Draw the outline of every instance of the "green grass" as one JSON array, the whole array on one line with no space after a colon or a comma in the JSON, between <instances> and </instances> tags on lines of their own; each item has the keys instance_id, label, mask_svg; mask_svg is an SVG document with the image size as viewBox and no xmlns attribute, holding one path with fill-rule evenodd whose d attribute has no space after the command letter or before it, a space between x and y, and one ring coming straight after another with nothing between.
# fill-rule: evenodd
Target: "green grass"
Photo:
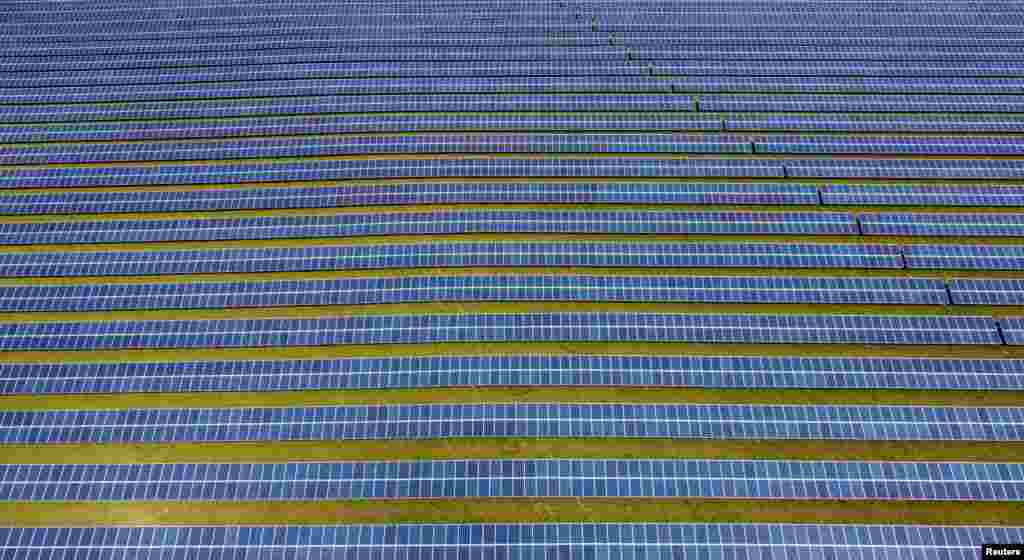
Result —
<instances>
[{"instance_id":1,"label":"green grass","mask_svg":"<svg viewBox=\"0 0 1024 560\"><path fill-rule=\"evenodd\" d=\"M476 459L583 458L654 459L659 458L800 460L951 461L998 462L1020 462L1024 454L1024 442L782 440L709 440L585 438L463 438L465 439L253 442L216 443L14 445L0 446L0 464L33 463L73 464L78 463L114 464L123 463L335 461Z\"/></svg>"},{"instance_id":2,"label":"green grass","mask_svg":"<svg viewBox=\"0 0 1024 560\"><path fill-rule=\"evenodd\" d=\"M675 499L586 499L582 500L562 499L530 500L514 499L473 499L469 500L440 500L285 502L225 502L203 503L167 502L94 503L0 503L0 516L8 525L32 526L133 525L159 524L182 525L253 525L292 524L458 522L507 523L552 522L718 522L867 523L1016 526L1024 523L1024 504L999 502L823 501L819 502Z\"/></svg>"},{"instance_id":3,"label":"green grass","mask_svg":"<svg viewBox=\"0 0 1024 560\"><path fill-rule=\"evenodd\" d=\"M24 395L0 397L0 405L7 410L107 409L119 408L260 407L311 406L372 404L545 402L708 403L716 404L731 403L824 405L830 404L964 406L1017 406L1024 401L1024 391L957 391L822 389L730 389L619 387L558 387L526 386L522 387L485 387L341 390L274 392L135 393L52 395Z\"/></svg>"}]
</instances>

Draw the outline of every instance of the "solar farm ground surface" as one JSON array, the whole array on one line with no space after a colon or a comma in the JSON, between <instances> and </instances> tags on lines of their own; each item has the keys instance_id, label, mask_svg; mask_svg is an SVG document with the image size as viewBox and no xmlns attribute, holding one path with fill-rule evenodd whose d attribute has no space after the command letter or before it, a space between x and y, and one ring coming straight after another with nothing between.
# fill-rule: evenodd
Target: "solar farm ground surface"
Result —
<instances>
[{"instance_id":1,"label":"solar farm ground surface","mask_svg":"<svg viewBox=\"0 0 1024 560\"><path fill-rule=\"evenodd\" d=\"M80 557L117 557L118 547L148 558L261 557L270 546L287 557L345 554L472 556L698 557L975 558L981 543L1021 538L1024 515L1018 476L1024 440L1024 55L1024 3L1013 1L556 2L443 0L363 3L161 0L147 2L0 1L0 557L45 558L60 545ZM407 527L359 528L352 524L461 524L428 535ZM434 460L524 460L511 466L434 466ZM864 463L857 475L792 461ZM694 473L670 472L657 459L694 460ZM289 525L288 533L248 533L256 525ZM584 460L635 460L600 471ZM188 534L159 526L229 526ZM306 472L292 462L348 463ZM75 480L95 493L62 491ZM565 458L565 473L540 461Z\"/></svg>"}]
</instances>

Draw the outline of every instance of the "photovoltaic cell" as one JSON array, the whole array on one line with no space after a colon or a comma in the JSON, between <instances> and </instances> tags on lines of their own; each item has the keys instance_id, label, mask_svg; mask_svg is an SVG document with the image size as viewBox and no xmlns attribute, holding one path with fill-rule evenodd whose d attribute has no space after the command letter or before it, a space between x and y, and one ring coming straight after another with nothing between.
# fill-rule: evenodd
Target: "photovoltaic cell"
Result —
<instances>
[{"instance_id":1,"label":"photovoltaic cell","mask_svg":"<svg viewBox=\"0 0 1024 560\"><path fill-rule=\"evenodd\" d=\"M211 282L180 284L108 284L0 286L0 311L21 312L57 312L142 309L175 309L355 305L476 301L586 301L846 304L945 305L950 303L944 282L934 279L893 278L719 277L676 276L597 276L557 275L482 276L476 275L360 278L266 282Z\"/></svg>"},{"instance_id":2,"label":"photovoltaic cell","mask_svg":"<svg viewBox=\"0 0 1024 560\"><path fill-rule=\"evenodd\" d=\"M260 463L98 464L13 464L0 467L0 501L14 502L249 501L290 501L497 498L673 498L737 499L959 501L1015 502L1024 500L1024 466L1018 463L810 461L529 459L525 460L486 460Z\"/></svg>"},{"instance_id":3,"label":"photovoltaic cell","mask_svg":"<svg viewBox=\"0 0 1024 560\"><path fill-rule=\"evenodd\" d=\"M756 114L726 114L724 118L724 131L763 131L778 132L782 131L815 132L866 132L931 133L1015 133L1024 132L1024 118L1017 115L952 114L868 114L846 113L791 114L783 113L760 113Z\"/></svg>"},{"instance_id":4,"label":"photovoltaic cell","mask_svg":"<svg viewBox=\"0 0 1024 560\"><path fill-rule=\"evenodd\" d=\"M475 242L465 243L381 244L353 246L320 246L297 248L268 248L103 252L46 252L0 253L0 277L160 275L369 269L478 267L560 267L733 268L797 268L804 269L839 268L894 269L903 268L900 246L865 244L733 243L552 243Z\"/></svg>"},{"instance_id":5,"label":"photovoltaic cell","mask_svg":"<svg viewBox=\"0 0 1024 560\"><path fill-rule=\"evenodd\" d=\"M816 186L779 183L447 183L429 184L416 183L367 186L339 186L335 187L165 191L71 192L0 196L0 214L92 214L142 212L149 213L221 210L348 207L361 206L435 204L507 203L538 204L726 204L791 205L817 205L819 201Z\"/></svg>"},{"instance_id":6,"label":"photovoltaic cell","mask_svg":"<svg viewBox=\"0 0 1024 560\"><path fill-rule=\"evenodd\" d=\"M58 394L165 392L324 390L331 389L379 389L478 386L611 386L844 389L989 390L1024 390L1024 361L984 359L783 357L523 355L515 356L450 356L194 362L0 363L0 394Z\"/></svg>"},{"instance_id":7,"label":"photovoltaic cell","mask_svg":"<svg viewBox=\"0 0 1024 560\"><path fill-rule=\"evenodd\" d=\"M0 224L0 243L12 245L163 242L180 241L264 239L482 233L669 234L739 234L755 235L786 234L829 235L857 233L854 217L846 213L806 212L753 212L493 211L465 211L373 214L342 214L330 216L280 216L245 218L170 220L74 221Z\"/></svg>"},{"instance_id":8,"label":"photovoltaic cell","mask_svg":"<svg viewBox=\"0 0 1024 560\"><path fill-rule=\"evenodd\" d=\"M230 553L246 558L265 554L269 548L286 558L371 555L416 560L454 560L461 557L556 557L561 553L575 557L593 553L601 558L634 555L645 558L663 555L679 558L691 556L811 558L825 550L836 560L881 560L900 555L948 560L976 560L981 544L1022 542L1024 528L1005 526L818 525L794 524L654 524L561 523L557 524L470 524L246 526L179 526L23 527L0 528L0 554L33 560L41 560L58 552L68 559L94 558L114 548L124 555L144 554L152 560L169 560L186 556L227 557Z\"/></svg>"},{"instance_id":9,"label":"photovoltaic cell","mask_svg":"<svg viewBox=\"0 0 1024 560\"><path fill-rule=\"evenodd\" d=\"M710 405L668 404L507 403L499 404L430 404L268 408L73 410L31 411L0 411L0 444L227 442L242 441L412 440L480 437L738 439L800 440L805 439L896 441L1021 441L1024 437L1024 408L968 408L907 406Z\"/></svg>"},{"instance_id":10,"label":"photovoltaic cell","mask_svg":"<svg viewBox=\"0 0 1024 560\"><path fill-rule=\"evenodd\" d=\"M789 135L753 137L755 153L803 154L866 154L951 155L973 155L988 156L1024 154L1024 141L1005 137L954 136L906 137L884 136L835 136L815 135L811 136Z\"/></svg>"},{"instance_id":11,"label":"photovoltaic cell","mask_svg":"<svg viewBox=\"0 0 1024 560\"><path fill-rule=\"evenodd\" d=\"M0 325L0 350L78 350L174 348L249 347L435 343L450 342L679 342L767 344L772 343L919 345L1001 345L993 318L978 316L770 315L712 315L657 313L536 313L526 314L395 315L324 317L309 319L194 320L8 323Z\"/></svg>"},{"instance_id":12,"label":"photovoltaic cell","mask_svg":"<svg viewBox=\"0 0 1024 560\"><path fill-rule=\"evenodd\" d=\"M1024 160L987 158L967 159L853 159L825 158L812 160L778 160L785 165L786 177L799 178L908 179L1024 179Z\"/></svg>"}]
</instances>

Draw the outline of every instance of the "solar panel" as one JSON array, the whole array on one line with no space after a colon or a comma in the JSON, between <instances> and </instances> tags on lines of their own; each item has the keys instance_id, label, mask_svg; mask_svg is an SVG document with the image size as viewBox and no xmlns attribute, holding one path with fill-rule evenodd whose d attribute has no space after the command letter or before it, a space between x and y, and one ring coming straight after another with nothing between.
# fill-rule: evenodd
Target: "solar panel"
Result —
<instances>
[{"instance_id":1,"label":"solar panel","mask_svg":"<svg viewBox=\"0 0 1024 560\"><path fill-rule=\"evenodd\" d=\"M213 210L307 208L327 208L361 206L488 203L544 204L742 204L777 205L817 205L819 200L816 186L779 183L653 183L478 183L400 184L306 188L218 189L171 191L69 192L0 196L0 214L92 214L142 212L153 213Z\"/></svg>"},{"instance_id":2,"label":"solar panel","mask_svg":"<svg viewBox=\"0 0 1024 560\"><path fill-rule=\"evenodd\" d=\"M362 95L355 97L332 95L235 100L167 101L140 102L115 106L100 103L30 106L0 106L0 123L38 123L170 119L203 119L239 117L369 113L433 113L470 112L474 113L525 112L614 112L659 111L683 112L694 111L693 99L684 95L651 95L643 94L621 95L560 95L544 93L494 96L479 94L435 94L431 91L415 95ZM365 86L357 83L349 93L365 93ZM434 88L436 80L423 81L421 88ZM248 89L248 95L259 95L259 91Z\"/></svg>"},{"instance_id":3,"label":"solar panel","mask_svg":"<svg viewBox=\"0 0 1024 560\"><path fill-rule=\"evenodd\" d=\"M0 176L0 189L57 188L107 186L215 184L264 182L446 177L682 177L707 178L783 177L783 169L776 160L719 159L665 159L636 157L630 158L528 159L522 158L458 159L393 159L301 160L296 162L196 164L165 165L148 167L17 168ZM994 161L986 165L993 168L1004 162Z\"/></svg>"},{"instance_id":4,"label":"solar panel","mask_svg":"<svg viewBox=\"0 0 1024 560\"><path fill-rule=\"evenodd\" d=\"M534 61L527 64L517 61L461 61L444 64L415 62L373 62L268 64L250 67L229 67L109 70L69 71L52 71L36 73L8 73L0 75L0 87L13 88L45 88L55 86L99 87L138 84L162 84L214 82L240 82L261 80L338 79L353 78L425 77L585 76L638 76L644 73L641 67L626 62L624 58L616 61L568 61L562 60Z\"/></svg>"},{"instance_id":5,"label":"solar panel","mask_svg":"<svg viewBox=\"0 0 1024 560\"><path fill-rule=\"evenodd\" d=\"M913 184L903 185L880 185L830 184L821 188L821 196L824 204L848 205L909 206L1024 206L1024 194L1020 186L958 185ZM865 218L871 219L870 215L861 218L863 223Z\"/></svg>"},{"instance_id":6,"label":"solar panel","mask_svg":"<svg viewBox=\"0 0 1024 560\"><path fill-rule=\"evenodd\" d=\"M808 95L764 95L736 96L718 95L700 96L701 110L710 111L744 112L748 111L771 112L873 112L880 113L925 112L948 113L1024 113L1024 100L1014 97L978 94L980 95Z\"/></svg>"},{"instance_id":7,"label":"solar panel","mask_svg":"<svg viewBox=\"0 0 1024 560\"><path fill-rule=\"evenodd\" d=\"M1024 345L1024 318L1018 317L1005 317L998 320L1001 334L1007 345L1016 346Z\"/></svg>"},{"instance_id":8,"label":"solar panel","mask_svg":"<svg viewBox=\"0 0 1024 560\"><path fill-rule=\"evenodd\" d=\"M588 110L583 102L600 103L616 112L631 104L641 110L655 108L676 111L692 111L690 100L681 96L660 96L618 95L608 99L580 96L576 101L542 96L551 93L602 94L670 93L672 87L666 82L639 76L520 76L484 77L438 77L364 78L285 80L254 80L243 82L210 82L160 85L121 85L115 88L52 86L44 89L26 88L0 88L0 105L65 104L59 107L0 107L0 113L14 122L31 122L43 120L112 120L103 116L116 109L94 105L77 107L68 104L86 103L179 101L175 103L149 104L117 107L116 114L128 117L149 115L167 118L194 117L193 113L211 117L249 114L243 111L267 111L271 114L286 114L298 112L351 113L346 105L377 113L390 109L415 112L454 110L482 112L480 101L463 97L426 97L427 103L386 97L379 94L428 96L436 94L538 94L539 100L491 98L494 108L486 111L515 110L535 111L552 110ZM376 97L376 101L356 98L338 99L329 96L354 94ZM1012 84L1005 84L1003 88L1016 90Z\"/></svg>"},{"instance_id":9,"label":"solar panel","mask_svg":"<svg viewBox=\"0 0 1024 560\"><path fill-rule=\"evenodd\" d=\"M628 438L913 441L1024 441L1024 408L982 408L906 406L862 406L641 404L533 403L471 404L430 404L268 408L179 408L88 410L0 411L0 443L11 444L224 442L235 441L417 440L444 438L516 437L575 438L587 437Z\"/></svg>"},{"instance_id":10,"label":"solar panel","mask_svg":"<svg viewBox=\"0 0 1024 560\"><path fill-rule=\"evenodd\" d=\"M380 244L353 246L312 246L300 248L267 248L101 252L36 252L0 253L0 277L81 276L120 276L411 268L494 267L536 267L771 268L825 269L830 268L903 269L900 246L874 244L728 243L550 243L475 242L471 243Z\"/></svg>"},{"instance_id":11,"label":"solar panel","mask_svg":"<svg viewBox=\"0 0 1024 560\"><path fill-rule=\"evenodd\" d=\"M21 312L58 312L147 309L180 309L352 305L478 301L593 301L654 302L945 305L950 303L944 281L932 279L896 278L816 278L800 277L598 276L566 275L460 276L381 277L265 282L210 282L179 284L113 284L0 286L0 311Z\"/></svg>"},{"instance_id":12,"label":"solar panel","mask_svg":"<svg viewBox=\"0 0 1024 560\"><path fill-rule=\"evenodd\" d=\"M645 313L526 313L522 314L391 315L326 317L295 319L70 322L7 323L0 325L0 351L117 349L305 346L383 344L416 344L454 342L686 342L767 344L778 343L916 345L1002 345L993 318L978 316L818 315L752 315Z\"/></svg>"},{"instance_id":13,"label":"solar panel","mask_svg":"<svg viewBox=\"0 0 1024 560\"><path fill-rule=\"evenodd\" d=\"M126 502L131 501L286 501L500 498L693 498L727 499L987 501L1011 502L1024 501L1024 466L1018 463L812 461L529 459L523 460L374 461L366 462L117 464L10 464L0 468L0 501Z\"/></svg>"},{"instance_id":14,"label":"solar panel","mask_svg":"<svg viewBox=\"0 0 1024 560\"><path fill-rule=\"evenodd\" d=\"M58 553L75 558L104 554L113 547L125 555L143 555L154 560L168 560L182 556L257 557L271 549L281 556L311 558L366 556L415 560L455 560L461 557L520 558L539 556L552 559L562 554L579 557L592 553L599 558L642 557L701 557L808 558L824 553L836 560L866 560L905 555L952 560L976 560L981 544L1022 542L1024 529L1008 526L750 524L602 523L574 523L540 524L518 523L514 524L468 524L236 526L114 526L87 527L0 527L0 553L35 560Z\"/></svg>"},{"instance_id":15,"label":"solar panel","mask_svg":"<svg viewBox=\"0 0 1024 560\"><path fill-rule=\"evenodd\" d=\"M516 355L512 356L452 356L353 358L318 360L267 360L186 362L30 363L0 363L0 394L60 394L95 393L324 390L331 389L382 389L475 386L616 386L762 388L966 390L1024 390L1024 360L924 358L882 358L695 356Z\"/></svg>"},{"instance_id":16,"label":"solar panel","mask_svg":"<svg viewBox=\"0 0 1024 560\"><path fill-rule=\"evenodd\" d=\"M51 144L26 146L0 151L0 165L191 160L233 160L375 154L523 153L751 153L751 141L744 137L721 135L644 134L569 134L536 133L527 135L445 134L426 134L386 137L371 135L324 138L265 138L250 140L226 140L203 142L164 142L117 144Z\"/></svg>"},{"instance_id":17,"label":"solar panel","mask_svg":"<svg viewBox=\"0 0 1024 560\"><path fill-rule=\"evenodd\" d=\"M4 224L0 230L0 243L12 245L114 243L300 238L482 233L677 234L769 235L776 234L831 235L858 233L853 216L847 213L817 212L744 212L546 211L486 211L350 214L319 216L277 216L248 218L45 222Z\"/></svg>"},{"instance_id":18,"label":"solar panel","mask_svg":"<svg viewBox=\"0 0 1024 560\"><path fill-rule=\"evenodd\" d=\"M864 213L858 217L865 235L957 236L1014 237L1024 236L1024 214L982 213L975 214L917 213Z\"/></svg>"},{"instance_id":19,"label":"solar panel","mask_svg":"<svg viewBox=\"0 0 1024 560\"><path fill-rule=\"evenodd\" d=\"M659 131L718 130L721 124L718 118L668 112L664 113L548 114L518 114L392 115L358 116L349 115L257 118L244 120L138 121L52 125L0 125L0 143L18 143L66 141L192 139L322 134L452 131L527 131L539 130L598 131L653 130Z\"/></svg>"},{"instance_id":20,"label":"solar panel","mask_svg":"<svg viewBox=\"0 0 1024 560\"><path fill-rule=\"evenodd\" d=\"M797 114L777 113L756 113L747 115L741 114L727 114L724 119L724 129L728 131L764 131L865 132L936 133L1024 133L1024 118L1015 115L955 114L874 114L840 113Z\"/></svg>"},{"instance_id":21,"label":"solar panel","mask_svg":"<svg viewBox=\"0 0 1024 560\"><path fill-rule=\"evenodd\" d=\"M951 244L933 245L915 245L906 245L903 250L907 268L914 269L979 270L1024 270L1024 246L1006 245L955 245Z\"/></svg>"},{"instance_id":22,"label":"solar panel","mask_svg":"<svg viewBox=\"0 0 1024 560\"><path fill-rule=\"evenodd\" d=\"M678 75L691 76L695 75L774 76L839 76L862 77L915 77L943 79L947 77L1016 78L1024 76L1024 68L1019 61L956 61L934 62L923 60L908 61L890 60L885 62L867 61L802 60L798 61L788 61L776 59L756 61L748 58L742 62L709 60L682 61L662 60L652 61L652 70L655 75L673 76Z\"/></svg>"},{"instance_id":23,"label":"solar panel","mask_svg":"<svg viewBox=\"0 0 1024 560\"><path fill-rule=\"evenodd\" d=\"M1024 304L1024 280L1012 279L989 279L967 278L954 278L949 281L950 298L954 304L972 305L1019 305Z\"/></svg>"},{"instance_id":24,"label":"solar panel","mask_svg":"<svg viewBox=\"0 0 1024 560\"><path fill-rule=\"evenodd\" d=\"M809 160L780 160L784 163L786 176L796 178L908 179L1024 179L1024 160L988 158L968 159L857 159L824 158Z\"/></svg>"},{"instance_id":25,"label":"solar panel","mask_svg":"<svg viewBox=\"0 0 1024 560\"><path fill-rule=\"evenodd\" d=\"M1024 154L1024 140L1001 137L960 136L918 137L868 136L774 135L760 138L755 141L753 146L756 153L803 154L892 154L925 155L972 155L991 156Z\"/></svg>"}]
</instances>

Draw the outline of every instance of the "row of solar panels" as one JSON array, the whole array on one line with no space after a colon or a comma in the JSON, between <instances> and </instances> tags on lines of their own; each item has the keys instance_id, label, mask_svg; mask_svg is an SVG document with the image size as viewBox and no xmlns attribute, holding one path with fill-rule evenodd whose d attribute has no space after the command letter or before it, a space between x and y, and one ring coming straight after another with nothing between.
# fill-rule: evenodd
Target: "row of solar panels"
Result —
<instances>
[{"instance_id":1,"label":"row of solar panels","mask_svg":"<svg viewBox=\"0 0 1024 560\"><path fill-rule=\"evenodd\" d=\"M248 99L221 99L173 102L143 102L113 106L109 104L21 105L0 105L0 123L15 124L134 120L235 118L240 117L372 113L485 113L520 112L690 112L695 110L695 98L683 95L635 94L609 95L587 94L563 95L546 93L497 95L462 93L440 93L427 81L385 84L380 81L358 81L324 86L322 82L310 81L313 91L305 97L262 97L289 91L295 96L302 85L289 87L283 83L268 91L226 83L228 96L242 96ZM700 110L710 112L897 113L1024 113L1024 103L1019 96L981 95L908 95L709 95L699 97ZM50 87L46 92L7 90L0 102L53 102L56 91ZM453 86L475 92L479 88L498 92L517 89L499 80L471 80L437 88L442 92ZM333 95L337 89L351 88L358 94L369 87L395 88L394 93L410 93L402 89L407 85L423 95L363 95L355 97ZM117 93L101 92L100 97L121 97L143 87L145 96L164 98L176 91L173 86L161 86L162 92L146 86L126 86ZM535 87L576 90L580 84L537 79ZM623 91L616 80L596 80L598 91ZM203 84L201 97L219 97L226 92ZM973 84L968 88L974 94L1001 87L998 82L991 85ZM849 119L846 115L819 115L818 119ZM1024 87L1023 82L1013 85L1008 93L1019 93ZM870 83L860 82L856 88L874 87ZM636 87L636 83L626 80L626 88ZM914 117L900 116L913 123ZM717 115L705 115L712 118L724 118ZM748 78L736 78L745 83Z\"/></svg>"},{"instance_id":2,"label":"row of solar panels","mask_svg":"<svg viewBox=\"0 0 1024 560\"><path fill-rule=\"evenodd\" d=\"M435 524L386 525L198 526L0 527L0 554L27 560L47 560L57 555L66 560L105 559L111 554L155 560L190 558L261 558L272 550L275 557L326 560L330 558L380 558L386 560L427 560L551 558L679 558L693 556L700 558L786 558L804 560L826 556L835 560L886 560L894 557L933 558L944 560L977 560L981 545L1024 541L1024 528L1007 526L866 525L730 524L597 524L562 523L558 524L439 525Z\"/></svg>"},{"instance_id":3,"label":"row of solar panels","mask_svg":"<svg viewBox=\"0 0 1024 560\"><path fill-rule=\"evenodd\" d=\"M411 45L377 46L344 46L328 49L290 48L243 52L194 52L127 55L114 58L107 56L42 57L0 56L0 72L75 72L131 69L152 71L156 69L227 67L279 64L428 61L435 64L487 60L604 62L630 60L644 61L663 60L671 61L700 60L705 65L712 61L756 60L761 59L779 62L800 60L819 64L824 61L843 61L850 64L881 61L905 63L918 62L928 65L966 63L988 65L995 63L1020 64L1024 56L1001 48L982 47L966 52L954 49L883 49L843 48L833 49L809 48L777 48L772 45L756 48L737 48L695 49L657 42L646 43L630 42L628 51L619 45L605 44L583 46L569 45L533 46L514 48L504 45L491 45L444 48ZM920 75L920 70L914 69L905 75ZM679 67L671 65L673 72Z\"/></svg>"},{"instance_id":4,"label":"row of solar panels","mask_svg":"<svg viewBox=\"0 0 1024 560\"><path fill-rule=\"evenodd\" d=\"M734 388L893 389L942 390L1024 390L1024 361L1004 359L779 357L535 355L457 356L350 358L323 360L263 360L188 362L0 363L0 394L55 394L236 391L274 391L504 386L560 386L583 387L620 386Z\"/></svg>"},{"instance_id":5,"label":"row of solar panels","mask_svg":"<svg viewBox=\"0 0 1024 560\"><path fill-rule=\"evenodd\" d=\"M1018 463L922 463L670 460L487 460L330 463L196 463L119 465L101 464L11 464L0 466L0 502L51 502L365 500L499 498L657 498L930 501L962 500L996 502L1024 502L1024 467Z\"/></svg>"},{"instance_id":6,"label":"row of solar panels","mask_svg":"<svg viewBox=\"0 0 1024 560\"><path fill-rule=\"evenodd\" d=\"M924 315L769 315L596 312L592 313L550 313L374 315L268 319L30 322L0 324L0 351L59 350L98 350L164 348L277 347L343 345L422 344L463 342L638 342L784 344L972 345L1024 346L1024 317L991 318L986 316Z\"/></svg>"},{"instance_id":7,"label":"row of solar panels","mask_svg":"<svg viewBox=\"0 0 1024 560\"><path fill-rule=\"evenodd\" d=\"M613 276L520 275L516 276L419 276L277 281L273 282L222 282L141 284L29 285L0 286L0 312L78 312L108 310L164 309L227 309L232 308L494 301L694 302L709 303L935 305L1024 305L1024 279L953 279L947 283L939 279L913 278L845 277L822 278L773 276L769 277Z\"/></svg>"},{"instance_id":8,"label":"row of solar panels","mask_svg":"<svg viewBox=\"0 0 1024 560\"><path fill-rule=\"evenodd\" d=\"M898 245L775 243L536 243L478 242L267 248L100 252L44 252L0 253L0 277L126 276L290 272L336 270L501 267L716 268L904 269L917 270L997 270L1018 271L1024 268L1024 245Z\"/></svg>"},{"instance_id":9,"label":"row of solar panels","mask_svg":"<svg viewBox=\"0 0 1024 560\"><path fill-rule=\"evenodd\" d=\"M254 53L279 49L342 49L356 47L371 50L405 47L436 48L498 47L510 49L545 47L596 47L611 45L626 47L699 48L820 48L824 51L837 48L890 49L957 49L966 52L989 49L1006 49L1011 52L1024 47L1024 39L1014 35L996 34L966 34L959 36L926 36L823 34L794 35L748 34L739 29L730 34L670 35L571 33L555 33L544 36L530 34L489 36L485 35L358 35L315 33L289 35L179 40L154 40L139 42L114 41L71 44L55 43L44 45L25 44L21 49L4 55L12 59L39 60L43 57L75 57L108 55L131 56L148 54L247 51Z\"/></svg>"},{"instance_id":10,"label":"row of solar panels","mask_svg":"<svg viewBox=\"0 0 1024 560\"><path fill-rule=\"evenodd\" d=\"M316 181L359 179L522 177L583 178L598 177L709 178L935 179L1024 179L1024 159L977 158L973 159L847 159L823 157L816 159L744 158L601 157L554 158L526 157L436 159L345 159L203 164L199 163L152 166L15 168L0 175L0 189L100 187L105 186L139 186Z\"/></svg>"},{"instance_id":11,"label":"row of solar panels","mask_svg":"<svg viewBox=\"0 0 1024 560\"><path fill-rule=\"evenodd\" d=\"M1024 441L1024 408L984 408L912 406L750 405L535 403L504 403L500 404L436 404L263 408L164 408L108 410L0 410L0 444L134 443L398 440L452 438L637 438L786 440L921 441Z\"/></svg>"},{"instance_id":12,"label":"row of solar panels","mask_svg":"<svg viewBox=\"0 0 1024 560\"><path fill-rule=\"evenodd\" d=\"M371 206L457 204L637 204L737 205L938 206L979 207L1024 206L1024 193L1019 186L916 184L834 184L822 185L783 183L653 183L478 183L398 184L371 186L344 186L307 188L211 189L178 191L56 192L0 195L0 215L90 214L329 208Z\"/></svg>"},{"instance_id":13,"label":"row of solar panels","mask_svg":"<svg viewBox=\"0 0 1024 560\"><path fill-rule=\"evenodd\" d=\"M111 69L53 70L0 74L0 88L88 87L157 84L181 84L207 82L240 82L268 80L429 77L591 76L634 76L644 74L656 76L777 76L800 77L827 76L852 77L904 77L937 78L945 77L1024 78L1024 64L1013 62L952 61L946 62L848 62L826 61L676 62L660 59L653 62L642 59L627 63L625 53L594 58L562 60L429 60L389 62L379 61L359 61L331 63L269 63L251 66L193 67L146 69Z\"/></svg>"},{"instance_id":14,"label":"row of solar panels","mask_svg":"<svg viewBox=\"0 0 1024 560\"><path fill-rule=\"evenodd\" d=\"M85 221L0 223L0 243L10 245L71 244L314 238L319 237L336 238L370 236L467 234L472 233L535 233L667 235L815 235L1024 237L1024 214L1012 213L881 213L797 212L676 211L628 211L470 210L446 212L351 213L322 216L272 216L244 218Z\"/></svg>"},{"instance_id":15,"label":"row of solar panels","mask_svg":"<svg viewBox=\"0 0 1024 560\"><path fill-rule=\"evenodd\" d=\"M909 20L894 23L849 19L838 27L833 14L820 14L814 18L803 18L791 13L783 13L771 18L736 17L700 20L695 14L651 14L649 19L636 18L628 21L590 21L587 17L581 20L570 14L548 20L548 16L512 21L503 17L492 21L453 23L442 21L426 22L424 18L406 20L392 25L387 20L359 19L347 23L329 20L320 25L321 16L275 24L237 25L198 29L164 29L160 27L137 31L126 31L123 22L61 32L46 29L6 34L0 41L3 46L22 44L42 47L58 44L86 44L162 40L193 40L246 37L250 38L308 34L313 35L342 34L375 35L383 37L455 35L530 36L541 37L555 33L572 34L659 34L669 36L701 33L728 37L735 36L738 27L746 33L762 33L767 37L790 38L794 32L815 36L837 35L879 37L950 37L1004 34L1019 39L1024 33L1024 27L1018 14L972 14L976 18L989 21L958 21L954 18L938 17L922 17L917 14L906 14Z\"/></svg>"},{"instance_id":16,"label":"row of solar panels","mask_svg":"<svg viewBox=\"0 0 1024 560\"><path fill-rule=\"evenodd\" d=\"M1003 27L1019 26L1022 22L1019 13L1009 6L1001 10L889 10L883 14L850 10L840 11L785 9L758 10L714 9L666 9L666 5L653 6L649 4L630 5L631 11L624 10L622 5L586 6L571 10L557 4L538 10L536 6L501 6L490 14L478 8L467 10L461 5L447 5L443 10L429 4L394 10L382 5L376 10L358 10L348 11L294 8L286 11L198 14L156 17L151 13L142 16L95 19L75 17L47 21L19 19L0 23L0 29L71 35L107 31L116 22L132 23L129 33L134 34L161 30L184 31L205 31L209 29L234 29L248 26L257 31L267 28L302 25L316 27L324 24L354 26L362 26L389 23L402 27L423 22L436 22L448 28L493 22L533 25L543 22L566 23L584 19L584 13L592 13L596 22L613 21L630 23L651 21L655 16L666 22L685 21L690 24L757 23L796 21L817 24L833 21L843 24L874 25L884 22L900 27L917 24L997 25Z\"/></svg>"},{"instance_id":17,"label":"row of solar panels","mask_svg":"<svg viewBox=\"0 0 1024 560\"><path fill-rule=\"evenodd\" d=\"M898 137L890 136L763 135L592 133L588 134L538 133L528 134L424 134L400 136L364 135L360 136L236 139L201 142L152 142L105 144L54 144L0 148L0 165L28 165L191 160L228 160L392 154L621 153L712 154L851 154L932 156L939 155L1024 156L1024 137L990 136L962 136Z\"/></svg>"},{"instance_id":18,"label":"row of solar panels","mask_svg":"<svg viewBox=\"0 0 1024 560\"><path fill-rule=\"evenodd\" d=\"M814 116L773 114L738 115L734 114L636 113L610 113L601 114L574 113L560 114L529 113L511 114L433 114L356 116L346 115L287 116L224 120L150 121L122 121L55 124L0 125L0 144L52 142L168 140L293 136L321 134L391 133L402 132L548 132L552 131L605 132L611 131L636 133L642 131L679 132L819 131L868 133L873 132L926 132L930 133L967 132L978 134L1024 132L1024 118L1004 115L951 115L943 116L905 115L819 114Z\"/></svg>"}]
</instances>

